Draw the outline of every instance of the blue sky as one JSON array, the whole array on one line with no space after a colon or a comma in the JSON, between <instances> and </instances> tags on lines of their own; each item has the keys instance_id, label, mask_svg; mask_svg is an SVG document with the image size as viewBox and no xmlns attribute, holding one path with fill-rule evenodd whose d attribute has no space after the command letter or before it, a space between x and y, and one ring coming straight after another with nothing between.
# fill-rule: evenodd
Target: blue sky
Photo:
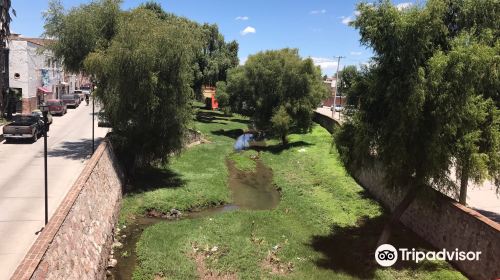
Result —
<instances>
[{"instance_id":1,"label":"blue sky","mask_svg":"<svg viewBox=\"0 0 500 280\"><path fill-rule=\"evenodd\" d=\"M324 73L331 75L336 71L336 60L333 56L344 56L340 64L340 68L345 65L366 63L372 55L371 51L360 45L358 31L345 24L351 19L355 17L355 7L358 0L310 0L306 1L264 0L241 1L229 0L157 0L166 11L187 17L198 22L218 23L220 32L224 35L226 40L235 40L239 42L240 47L239 56L243 63L248 56L263 50L290 47L299 49L301 56L313 58L317 64L321 66ZM41 14L47 7L48 0L13 0L12 5L18 15L13 20L11 27L12 31L27 37L33 37L40 36L43 32L43 19ZM90 1L86 0L62 0L63 5L67 8L73 7ZM124 0L122 5L124 9L129 9L137 6L145 0ZM394 4L403 4L410 1L395 1Z\"/></svg>"}]
</instances>

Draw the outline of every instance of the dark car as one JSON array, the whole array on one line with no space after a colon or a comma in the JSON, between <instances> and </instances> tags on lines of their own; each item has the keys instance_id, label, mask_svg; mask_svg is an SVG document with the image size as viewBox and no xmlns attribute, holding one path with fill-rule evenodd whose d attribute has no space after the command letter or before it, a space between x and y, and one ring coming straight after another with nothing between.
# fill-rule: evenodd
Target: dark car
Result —
<instances>
[{"instance_id":1,"label":"dark car","mask_svg":"<svg viewBox=\"0 0 500 280\"><path fill-rule=\"evenodd\" d=\"M36 109L32 111L32 115L38 115L43 121L43 114L41 110L37 109ZM52 124L53 120L52 116L49 111L47 114L48 127L49 125L48 129L49 129L51 124Z\"/></svg>"},{"instance_id":2,"label":"dark car","mask_svg":"<svg viewBox=\"0 0 500 280\"><path fill-rule=\"evenodd\" d=\"M76 108L78 107L80 103L80 99L78 95L71 94L69 95L63 95L61 98L61 99L68 108Z\"/></svg>"},{"instance_id":3,"label":"dark car","mask_svg":"<svg viewBox=\"0 0 500 280\"><path fill-rule=\"evenodd\" d=\"M3 127L3 135L7 142L8 141L18 139L32 139L33 142L36 142L39 137L43 134L44 130L44 123L42 119L39 115L34 114L30 115L15 115L11 123Z\"/></svg>"},{"instance_id":4,"label":"dark car","mask_svg":"<svg viewBox=\"0 0 500 280\"><path fill-rule=\"evenodd\" d=\"M67 107L64 103L64 102L58 99L47 100L47 105L49 106L49 110L50 114L55 115L59 115L61 116L67 113Z\"/></svg>"},{"instance_id":5,"label":"dark car","mask_svg":"<svg viewBox=\"0 0 500 280\"><path fill-rule=\"evenodd\" d=\"M81 102L82 101L83 101L85 97L85 94L81 91L83 90L74 90L74 94L79 96Z\"/></svg>"}]
</instances>

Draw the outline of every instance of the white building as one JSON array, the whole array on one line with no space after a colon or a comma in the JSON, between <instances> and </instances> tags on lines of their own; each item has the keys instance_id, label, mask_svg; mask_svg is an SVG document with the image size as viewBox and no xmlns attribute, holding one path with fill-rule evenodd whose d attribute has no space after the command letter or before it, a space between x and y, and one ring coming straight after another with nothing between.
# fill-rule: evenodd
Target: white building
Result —
<instances>
[{"instance_id":1,"label":"white building","mask_svg":"<svg viewBox=\"0 0 500 280\"><path fill-rule=\"evenodd\" d=\"M39 104L48 99L59 98L61 94L69 93L69 86L65 81L65 76L61 65L53 59L51 52L42 48L48 41L44 39L34 38L27 38L17 35L12 35L8 44L10 50L9 55L9 82L10 90L16 93L22 99L22 113L28 113L37 108Z\"/></svg>"}]
</instances>

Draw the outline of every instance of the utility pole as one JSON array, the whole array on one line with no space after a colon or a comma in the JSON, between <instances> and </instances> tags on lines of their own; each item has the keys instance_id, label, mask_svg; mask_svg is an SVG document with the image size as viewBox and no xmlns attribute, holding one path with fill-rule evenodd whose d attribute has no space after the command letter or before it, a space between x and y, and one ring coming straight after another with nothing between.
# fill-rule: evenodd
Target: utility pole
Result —
<instances>
[{"instance_id":1,"label":"utility pole","mask_svg":"<svg viewBox=\"0 0 500 280\"><path fill-rule=\"evenodd\" d=\"M339 77L339 73L340 59L342 58L346 58L343 56L337 56L338 60L337 66L336 79L335 87L334 98L332 112L332 118L334 118L334 116L336 108L336 100L338 87Z\"/></svg>"}]
</instances>

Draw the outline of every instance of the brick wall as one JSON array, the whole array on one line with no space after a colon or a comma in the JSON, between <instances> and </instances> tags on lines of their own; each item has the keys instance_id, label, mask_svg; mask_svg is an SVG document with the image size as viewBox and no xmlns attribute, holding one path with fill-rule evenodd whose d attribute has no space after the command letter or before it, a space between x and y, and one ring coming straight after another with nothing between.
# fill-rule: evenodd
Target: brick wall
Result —
<instances>
[{"instance_id":1,"label":"brick wall","mask_svg":"<svg viewBox=\"0 0 500 280\"><path fill-rule=\"evenodd\" d=\"M33 110L37 109L37 97L32 97L28 98L22 98L22 113L25 114L30 114Z\"/></svg>"},{"instance_id":2,"label":"brick wall","mask_svg":"<svg viewBox=\"0 0 500 280\"><path fill-rule=\"evenodd\" d=\"M439 250L445 248L452 251L457 248L462 251L481 251L480 261L457 261L452 263L469 277L473 279L483 279L488 280L500 278L500 225L469 208L465 207L436 191L432 190L435 200L433 204L422 200L415 200L405 212L401 219L402 223L431 244ZM376 198L392 210L403 197L402 193L384 186L383 177L383 172L380 166L355 171L353 176Z\"/></svg>"},{"instance_id":3,"label":"brick wall","mask_svg":"<svg viewBox=\"0 0 500 280\"><path fill-rule=\"evenodd\" d=\"M331 133L333 133L335 126L339 126L338 122L330 117L324 115L317 112L314 112L313 119L313 121L317 123Z\"/></svg>"},{"instance_id":4,"label":"brick wall","mask_svg":"<svg viewBox=\"0 0 500 280\"><path fill-rule=\"evenodd\" d=\"M469 208L465 207L436 191L432 190L431 197L436 198L432 203L422 200L413 202L405 212L401 219L403 224L438 249L454 250L457 248L463 251L481 251L480 260L472 262L464 261L453 262L464 274L473 279L483 280L500 279L500 225L477 212ZM374 197L388 208L393 209L403 197L404 194L384 186L383 171L380 165L376 165L372 168L365 168L351 172L360 184L371 193ZM315 112L315 121L331 132L338 123L334 120Z\"/></svg>"},{"instance_id":5,"label":"brick wall","mask_svg":"<svg viewBox=\"0 0 500 280\"><path fill-rule=\"evenodd\" d=\"M111 148L107 141L103 141L96 151L67 195L14 274L13 279L105 279L105 271L111 246L114 228L119 212L121 199L122 175Z\"/></svg>"}]
</instances>

